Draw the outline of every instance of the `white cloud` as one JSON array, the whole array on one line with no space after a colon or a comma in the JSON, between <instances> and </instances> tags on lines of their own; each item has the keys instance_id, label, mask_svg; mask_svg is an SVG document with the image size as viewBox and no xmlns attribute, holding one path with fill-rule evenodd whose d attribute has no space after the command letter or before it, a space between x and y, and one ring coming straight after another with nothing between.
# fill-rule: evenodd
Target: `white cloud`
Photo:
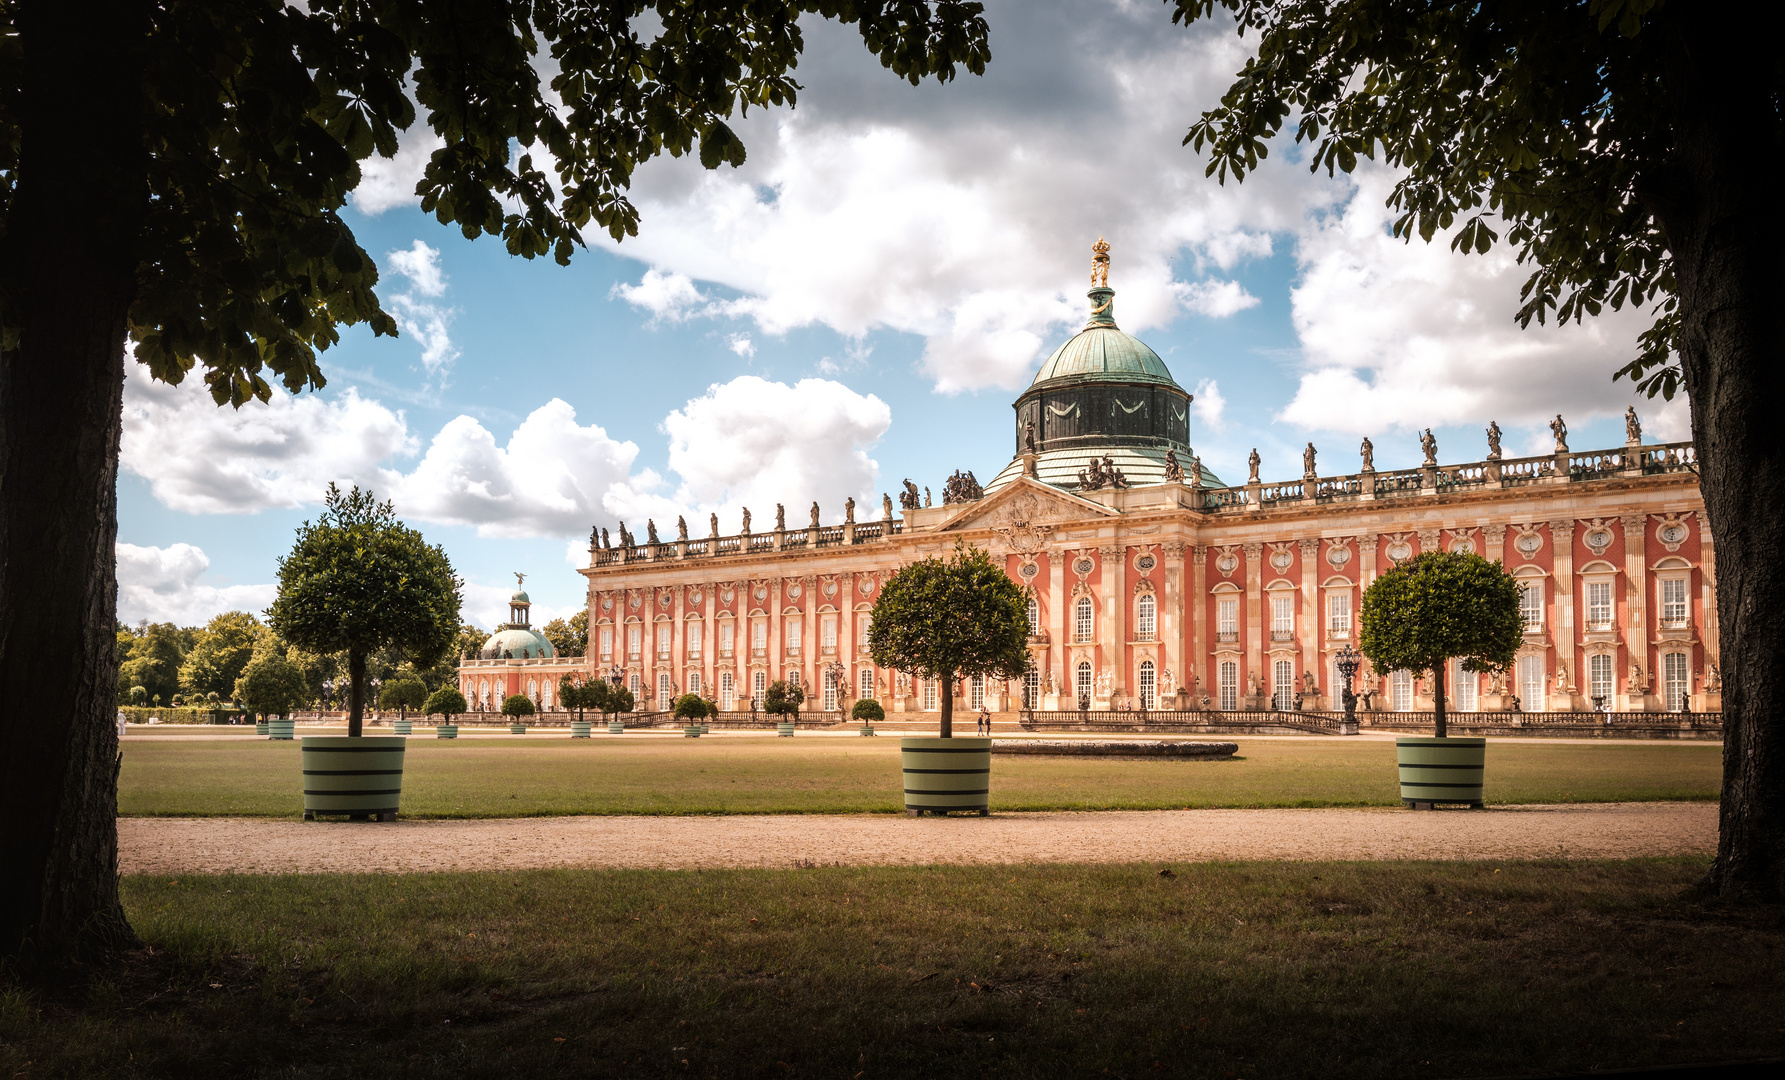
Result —
<instances>
[{"instance_id":1,"label":"white cloud","mask_svg":"<svg viewBox=\"0 0 1785 1080\"><path fill-rule=\"evenodd\" d=\"M448 328L456 312L450 307L432 301L444 295L447 287L446 278L439 264L439 251L417 238L410 249L387 252L386 259L390 268L407 279L410 285L409 291L390 296L387 301L401 331L414 337L422 347L422 363L430 376L437 375L460 354L453 345Z\"/></svg>"},{"instance_id":2,"label":"white cloud","mask_svg":"<svg viewBox=\"0 0 1785 1080\"><path fill-rule=\"evenodd\" d=\"M1194 400L1192 406L1197 422L1211 432L1220 432L1224 427L1224 419L1226 403L1215 379L1204 379L1199 381L1193 393Z\"/></svg>"},{"instance_id":3,"label":"white cloud","mask_svg":"<svg viewBox=\"0 0 1785 1080\"><path fill-rule=\"evenodd\" d=\"M260 617L276 596L275 584L220 586L207 585L200 581L211 563L202 548L179 542L165 548L121 543L116 544L118 591L118 617L125 622L170 622L181 626L202 625L221 612L244 609Z\"/></svg>"},{"instance_id":4,"label":"white cloud","mask_svg":"<svg viewBox=\"0 0 1785 1080\"><path fill-rule=\"evenodd\" d=\"M910 88L863 58L855 29L815 23L809 30L799 109L758 113L740 124L752 157L742 169L707 172L687 160L658 160L640 170L632 192L642 212L641 234L615 250L651 265L643 281L618 293L659 317L747 316L766 334L819 323L854 338L883 327L925 337L922 371L943 391L1020 385L1060 330L1083 320L1090 243L1103 234L1113 246L1118 322L1132 332L1167 322L1187 309L1228 315L1251 300L1237 284L1178 282L1173 265L1220 266L1269 253L1271 232L1293 230L1306 210L1342 190L1275 155L1244 185L1204 180L1204 159L1180 145L1184 128L1226 88L1249 48L1226 25L1172 26L1165 9L1110 0L1099 4L1006 0L987 13L1002 45L985 78L965 77L946 87ZM714 303L695 283L711 282L742 294L738 300Z\"/></svg>"},{"instance_id":5,"label":"white cloud","mask_svg":"<svg viewBox=\"0 0 1785 1080\"><path fill-rule=\"evenodd\" d=\"M1573 422L1622 412L1629 399L1628 383L1613 384L1610 374L1634 354L1636 337L1648 323L1642 311L1607 312L1580 325L1519 328L1513 317L1527 272L1503 243L1484 256L1451 253L1447 235L1408 244L1390 235L1385 199L1396 178L1387 168L1366 165L1355 174L1356 190L1341 212L1312 222L1298 244L1301 280L1292 293L1293 318L1308 367L1293 398L1278 418L1305 427L1358 434L1454 424L1476 425L1492 417L1506 427L1535 424L1561 411Z\"/></svg>"},{"instance_id":6,"label":"white cloud","mask_svg":"<svg viewBox=\"0 0 1785 1080\"><path fill-rule=\"evenodd\" d=\"M486 631L492 631L497 625L508 622L510 613L509 600L515 590L514 582L492 585L466 580L461 589L461 619ZM568 618L580 610L576 605L556 606L533 599L529 611L529 624L537 631L556 618ZM588 565L586 541L581 547L581 558L572 565L579 567Z\"/></svg>"},{"instance_id":7,"label":"white cloud","mask_svg":"<svg viewBox=\"0 0 1785 1080\"><path fill-rule=\"evenodd\" d=\"M740 356L746 358L753 357L756 352L756 347L748 334L734 333L727 336L728 346L731 351Z\"/></svg>"},{"instance_id":8,"label":"white cloud","mask_svg":"<svg viewBox=\"0 0 1785 1080\"><path fill-rule=\"evenodd\" d=\"M1172 282L1172 290L1187 310L1212 318L1224 318L1256 305L1261 302L1236 281L1206 280L1194 283Z\"/></svg>"},{"instance_id":9,"label":"white cloud","mask_svg":"<svg viewBox=\"0 0 1785 1080\"><path fill-rule=\"evenodd\" d=\"M432 154L445 144L425 121L419 121L399 136L398 154L390 159L374 156L361 163L361 181L349 197L356 211L374 216L400 206L418 205L420 200L414 191Z\"/></svg>"}]
</instances>

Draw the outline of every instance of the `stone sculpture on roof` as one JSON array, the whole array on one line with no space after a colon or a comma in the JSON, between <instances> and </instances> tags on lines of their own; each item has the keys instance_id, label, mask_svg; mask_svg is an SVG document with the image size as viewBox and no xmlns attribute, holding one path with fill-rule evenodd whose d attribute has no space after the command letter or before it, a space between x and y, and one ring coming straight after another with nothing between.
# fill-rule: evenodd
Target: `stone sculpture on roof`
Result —
<instances>
[{"instance_id":1,"label":"stone sculpture on roof","mask_svg":"<svg viewBox=\"0 0 1785 1080\"><path fill-rule=\"evenodd\" d=\"M903 482L904 489L900 497L900 507L904 510L912 510L920 508L920 498L917 486L907 477Z\"/></svg>"},{"instance_id":2,"label":"stone sculpture on roof","mask_svg":"<svg viewBox=\"0 0 1785 1080\"><path fill-rule=\"evenodd\" d=\"M811 506L810 513L810 528L817 529L820 527L820 511L818 501L814 501Z\"/></svg>"},{"instance_id":3,"label":"stone sculpture on roof","mask_svg":"<svg viewBox=\"0 0 1785 1080\"><path fill-rule=\"evenodd\" d=\"M1165 465L1165 478L1167 483L1182 483L1184 479L1184 471L1173 449L1168 448Z\"/></svg>"},{"instance_id":4,"label":"stone sculpture on roof","mask_svg":"<svg viewBox=\"0 0 1785 1080\"><path fill-rule=\"evenodd\" d=\"M1098 240L1093 246L1093 266L1091 274L1091 284L1095 286L1108 287L1108 275L1110 267L1110 259L1109 254L1110 246L1101 235Z\"/></svg>"},{"instance_id":5,"label":"stone sculpture on roof","mask_svg":"<svg viewBox=\"0 0 1785 1080\"><path fill-rule=\"evenodd\" d=\"M1252 448L1248 458L1249 472L1249 482L1255 483L1259 481L1259 472L1261 463L1261 459L1256 448Z\"/></svg>"},{"instance_id":6,"label":"stone sculpture on roof","mask_svg":"<svg viewBox=\"0 0 1785 1080\"><path fill-rule=\"evenodd\" d=\"M1642 435L1642 427L1634 406L1630 405L1627 409L1625 416L1627 442L1634 443L1640 443Z\"/></svg>"},{"instance_id":7,"label":"stone sculpture on roof","mask_svg":"<svg viewBox=\"0 0 1785 1080\"><path fill-rule=\"evenodd\" d=\"M1555 440L1555 453L1568 453L1567 436L1567 427L1559 412L1549 426Z\"/></svg>"},{"instance_id":8,"label":"stone sculpture on roof","mask_svg":"<svg viewBox=\"0 0 1785 1080\"><path fill-rule=\"evenodd\" d=\"M751 512L747 506L742 508L742 521L741 534L748 536L751 532Z\"/></svg>"},{"instance_id":9,"label":"stone sculpture on roof","mask_svg":"<svg viewBox=\"0 0 1785 1080\"><path fill-rule=\"evenodd\" d=\"M656 545L660 543L656 528L653 519L647 519L647 542L651 545Z\"/></svg>"},{"instance_id":10,"label":"stone sculpture on roof","mask_svg":"<svg viewBox=\"0 0 1785 1080\"><path fill-rule=\"evenodd\" d=\"M1491 421L1486 431L1489 451L1487 456L1488 460L1498 460L1502 458L1501 437L1501 430L1496 421Z\"/></svg>"},{"instance_id":11,"label":"stone sculpture on roof","mask_svg":"<svg viewBox=\"0 0 1785 1080\"><path fill-rule=\"evenodd\" d=\"M679 541L688 541L688 527L684 516L679 515L677 520L678 538Z\"/></svg>"},{"instance_id":12,"label":"stone sculpture on roof","mask_svg":"<svg viewBox=\"0 0 1785 1080\"><path fill-rule=\"evenodd\" d=\"M1431 466L1436 466L1437 443L1431 429L1426 428L1420 439L1422 449L1424 453L1424 465Z\"/></svg>"},{"instance_id":13,"label":"stone sculpture on roof","mask_svg":"<svg viewBox=\"0 0 1785 1080\"><path fill-rule=\"evenodd\" d=\"M719 538L719 527L717 514L715 512L710 514L710 538L715 539Z\"/></svg>"},{"instance_id":14,"label":"stone sculpture on roof","mask_svg":"<svg viewBox=\"0 0 1785 1080\"><path fill-rule=\"evenodd\" d=\"M945 482L944 493L944 505L976 501L983 497L983 490L970 470L965 473L958 470Z\"/></svg>"},{"instance_id":15,"label":"stone sculpture on roof","mask_svg":"<svg viewBox=\"0 0 1785 1080\"><path fill-rule=\"evenodd\" d=\"M1303 456L1304 468L1304 477L1311 478L1316 476L1316 448L1310 440L1305 448Z\"/></svg>"},{"instance_id":16,"label":"stone sculpture on roof","mask_svg":"<svg viewBox=\"0 0 1785 1080\"><path fill-rule=\"evenodd\" d=\"M775 527L776 531L785 531L785 509L783 504L777 503L776 508L776 516Z\"/></svg>"},{"instance_id":17,"label":"stone sculpture on roof","mask_svg":"<svg viewBox=\"0 0 1785 1080\"><path fill-rule=\"evenodd\" d=\"M1080 490L1089 491L1105 488L1126 488L1130 485L1121 470L1115 466L1111 457L1106 455L1100 460L1094 456L1090 459L1087 469L1080 470L1078 476L1078 486Z\"/></svg>"},{"instance_id":18,"label":"stone sculpture on roof","mask_svg":"<svg viewBox=\"0 0 1785 1080\"><path fill-rule=\"evenodd\" d=\"M1360 452L1362 460L1361 472L1374 472L1373 461L1373 443L1366 435L1360 445Z\"/></svg>"}]
</instances>

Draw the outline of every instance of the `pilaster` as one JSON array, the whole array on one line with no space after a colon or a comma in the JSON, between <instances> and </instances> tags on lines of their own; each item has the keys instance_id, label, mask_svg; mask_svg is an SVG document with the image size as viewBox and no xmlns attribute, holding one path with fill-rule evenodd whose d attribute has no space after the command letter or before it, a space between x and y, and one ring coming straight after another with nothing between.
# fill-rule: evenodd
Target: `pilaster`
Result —
<instances>
[{"instance_id":1,"label":"pilaster","mask_svg":"<svg viewBox=\"0 0 1785 1080\"><path fill-rule=\"evenodd\" d=\"M1099 553L1105 591L1105 607L1108 614L1104 639L1107 644L1111 676L1110 697L1114 699L1124 696L1129 659L1127 644L1126 617L1129 600L1127 579L1126 548L1120 545L1100 547Z\"/></svg>"},{"instance_id":2,"label":"pilaster","mask_svg":"<svg viewBox=\"0 0 1785 1080\"><path fill-rule=\"evenodd\" d=\"M1624 622L1626 647L1634 685L1627 685L1628 707L1633 711L1652 711L1660 705L1651 688L1659 686L1651 665L1647 612L1647 600L1650 590L1646 551L1647 514L1632 514L1621 517L1625 539L1626 579L1626 616Z\"/></svg>"},{"instance_id":3,"label":"pilaster","mask_svg":"<svg viewBox=\"0 0 1785 1080\"><path fill-rule=\"evenodd\" d=\"M1188 600L1191 612L1191 635L1187 643L1185 655L1193 678L1185 680L1185 686L1190 692L1194 707L1198 706L1201 698L1213 681L1213 672L1208 659L1210 637L1207 625L1208 601L1207 563L1208 549L1203 544L1192 548L1192 589Z\"/></svg>"},{"instance_id":4,"label":"pilaster","mask_svg":"<svg viewBox=\"0 0 1785 1080\"><path fill-rule=\"evenodd\" d=\"M1262 605L1261 558L1263 545L1254 540L1242 546L1246 562L1246 669L1242 674L1245 708L1258 709L1263 707L1264 694L1261 681L1264 670L1264 640L1265 620ZM1259 691L1253 692L1254 685L1260 687Z\"/></svg>"},{"instance_id":5,"label":"pilaster","mask_svg":"<svg viewBox=\"0 0 1785 1080\"><path fill-rule=\"evenodd\" d=\"M1549 522L1550 541L1552 546L1552 572L1555 579L1555 629L1552 635L1558 674L1565 670L1567 674L1552 693L1556 700L1552 705L1553 709L1576 709L1582 706L1581 695L1591 690L1577 669L1578 659L1576 651L1577 631L1572 539L1574 532L1574 522L1569 519Z\"/></svg>"},{"instance_id":6,"label":"pilaster","mask_svg":"<svg viewBox=\"0 0 1785 1080\"><path fill-rule=\"evenodd\" d=\"M1164 595L1158 606L1158 616L1160 620L1160 638L1164 652L1164 667L1172 673L1171 686L1161 677L1158 692L1162 707L1168 700L1176 705L1176 691L1186 684L1185 659L1188 654L1184 648L1185 630L1183 580L1185 546L1181 541L1174 540L1163 543L1160 555L1164 562Z\"/></svg>"},{"instance_id":7,"label":"pilaster","mask_svg":"<svg viewBox=\"0 0 1785 1080\"><path fill-rule=\"evenodd\" d=\"M1302 686L1307 686L1307 674L1314 673L1317 691L1314 701L1304 701L1304 709L1317 709L1321 707L1318 690L1322 668L1320 661L1320 648L1324 634L1319 599L1318 575L1320 541L1318 537L1300 539L1299 546L1302 573L1301 590L1301 617L1298 621L1302 647Z\"/></svg>"}]
</instances>

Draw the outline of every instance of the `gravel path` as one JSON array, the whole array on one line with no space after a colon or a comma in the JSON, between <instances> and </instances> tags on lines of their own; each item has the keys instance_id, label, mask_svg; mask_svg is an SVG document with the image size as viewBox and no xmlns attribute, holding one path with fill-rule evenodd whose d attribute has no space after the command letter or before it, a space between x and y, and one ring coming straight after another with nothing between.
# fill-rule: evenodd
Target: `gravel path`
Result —
<instances>
[{"instance_id":1,"label":"gravel path","mask_svg":"<svg viewBox=\"0 0 1785 1080\"><path fill-rule=\"evenodd\" d=\"M1608 858L1712 853L1717 839L1717 806L1710 802L1500 807L1482 811L1413 812L1400 809L1286 809L1031 813L943 819L885 815L668 817L564 817L363 823L201 818L120 818L120 867L124 874L394 872L497 870L566 867L614 868L785 867L802 862L855 865L883 864L1463 858L1471 859Z\"/></svg>"}]
</instances>

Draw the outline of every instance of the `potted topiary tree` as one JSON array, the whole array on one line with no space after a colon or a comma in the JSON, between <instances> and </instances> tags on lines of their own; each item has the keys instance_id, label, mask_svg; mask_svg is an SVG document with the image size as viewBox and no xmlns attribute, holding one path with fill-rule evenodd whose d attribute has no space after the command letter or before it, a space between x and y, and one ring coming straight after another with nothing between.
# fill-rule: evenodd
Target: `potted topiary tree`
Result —
<instances>
[{"instance_id":1,"label":"potted topiary tree","mask_svg":"<svg viewBox=\"0 0 1785 1080\"><path fill-rule=\"evenodd\" d=\"M591 726L584 718L584 709L594 704L590 696L591 688L602 684L595 682L584 683L575 676L567 674L560 679L558 694L558 700L561 707L567 710L575 709L576 719L570 722L571 738L591 738Z\"/></svg>"},{"instance_id":2,"label":"potted topiary tree","mask_svg":"<svg viewBox=\"0 0 1785 1080\"><path fill-rule=\"evenodd\" d=\"M631 690L623 685L605 684L605 689L601 695L601 707L604 713L609 715L608 730L610 734L623 734L625 730L624 722L620 718L620 714L628 713L634 710L636 703Z\"/></svg>"},{"instance_id":3,"label":"potted topiary tree","mask_svg":"<svg viewBox=\"0 0 1785 1080\"><path fill-rule=\"evenodd\" d=\"M366 739L362 733L368 655L392 647L419 668L433 665L455 645L460 627L459 582L442 547L430 546L396 517L392 506L355 487L345 494L331 483L319 521L302 525L291 553L279 561L277 597L267 612L269 625L285 641L309 652L348 654L348 736L305 738L302 752L306 820L321 814L345 814L354 819L394 820L400 796L405 739L400 736Z\"/></svg>"},{"instance_id":4,"label":"potted topiary tree","mask_svg":"<svg viewBox=\"0 0 1785 1080\"><path fill-rule=\"evenodd\" d=\"M307 698L308 690L302 670L281 655L274 653L251 659L236 681L233 692L246 708L263 718L256 725L256 733L280 740L293 739L293 722L289 715L292 707Z\"/></svg>"},{"instance_id":5,"label":"potted topiary tree","mask_svg":"<svg viewBox=\"0 0 1785 1080\"><path fill-rule=\"evenodd\" d=\"M1401 797L1407 807L1430 810L1437 803L1461 803L1481 808L1486 739L1447 736L1445 681L1449 660L1463 658L1463 670L1473 673L1502 673L1510 669L1524 632L1516 583L1500 564L1477 555L1435 551L1422 554L1382 574L1363 594L1360 616L1360 650L1379 673L1400 670L1430 673L1434 705L1434 736L1396 738Z\"/></svg>"},{"instance_id":6,"label":"potted topiary tree","mask_svg":"<svg viewBox=\"0 0 1785 1080\"><path fill-rule=\"evenodd\" d=\"M673 717L686 721L685 730L686 737L696 737L707 732L706 726L700 722L709 716L707 701L694 693L680 695L673 703L672 712Z\"/></svg>"},{"instance_id":7,"label":"potted topiary tree","mask_svg":"<svg viewBox=\"0 0 1785 1080\"><path fill-rule=\"evenodd\" d=\"M424 707L429 695L425 685L415 676L400 676L382 685L379 694L380 708L399 711L399 720L393 724L393 732L398 735L409 735L412 731L412 722L407 719L407 711L411 708L420 709Z\"/></svg>"},{"instance_id":8,"label":"potted topiary tree","mask_svg":"<svg viewBox=\"0 0 1785 1080\"><path fill-rule=\"evenodd\" d=\"M870 620L870 652L877 665L940 681L942 691L939 738L903 738L901 743L906 809L912 815L961 811L989 812L990 737L954 738L952 734L953 696L957 679L974 676L1020 678L1029 665L1027 646L1028 624L1024 591L985 552L958 543L951 560L933 557L902 568L883 585Z\"/></svg>"},{"instance_id":9,"label":"potted topiary tree","mask_svg":"<svg viewBox=\"0 0 1785 1080\"><path fill-rule=\"evenodd\" d=\"M438 739L456 739L458 732L454 719L465 712L468 706L463 694L455 687L449 684L440 687L430 695L422 707L425 715L441 715L443 722L436 727L436 734Z\"/></svg>"},{"instance_id":10,"label":"potted topiary tree","mask_svg":"<svg viewBox=\"0 0 1785 1080\"><path fill-rule=\"evenodd\" d=\"M522 717L534 715L536 710L534 702L523 694L513 694L504 699L501 709L503 715L510 717L509 729L511 734L525 735L527 729Z\"/></svg>"},{"instance_id":11,"label":"potted topiary tree","mask_svg":"<svg viewBox=\"0 0 1785 1080\"><path fill-rule=\"evenodd\" d=\"M864 698L857 701L853 707L852 714L853 718L861 721L860 735L871 736L875 735L873 724L877 722L883 722L885 718L884 708L877 701L871 698Z\"/></svg>"},{"instance_id":12,"label":"potted topiary tree","mask_svg":"<svg viewBox=\"0 0 1785 1080\"><path fill-rule=\"evenodd\" d=\"M777 725L777 735L783 737L791 737L795 734L799 709L805 698L804 690L800 685L777 679L768 685L764 694L763 712L784 717Z\"/></svg>"}]
</instances>

